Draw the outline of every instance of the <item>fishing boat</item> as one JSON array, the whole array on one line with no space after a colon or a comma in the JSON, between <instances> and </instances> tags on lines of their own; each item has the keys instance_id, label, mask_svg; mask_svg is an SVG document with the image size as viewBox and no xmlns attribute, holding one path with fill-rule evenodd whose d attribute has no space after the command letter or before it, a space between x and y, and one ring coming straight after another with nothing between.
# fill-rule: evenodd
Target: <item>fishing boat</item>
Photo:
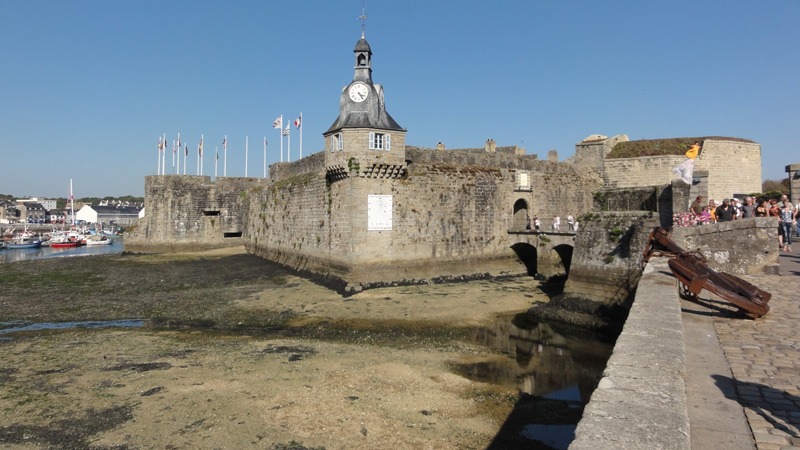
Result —
<instances>
[{"instance_id":1,"label":"fishing boat","mask_svg":"<svg viewBox=\"0 0 800 450\"><path fill-rule=\"evenodd\" d=\"M9 249L17 249L36 248L41 247L42 240L38 239L20 239L12 241L6 243L6 247Z\"/></svg>"},{"instance_id":2,"label":"fishing boat","mask_svg":"<svg viewBox=\"0 0 800 450\"><path fill-rule=\"evenodd\" d=\"M56 248L63 248L76 247L82 245L87 237L75 230L70 230L68 231L53 231L50 236L51 247Z\"/></svg>"},{"instance_id":3,"label":"fishing boat","mask_svg":"<svg viewBox=\"0 0 800 450\"><path fill-rule=\"evenodd\" d=\"M70 241L66 240L68 241L63 241L57 242L51 241L50 246L53 248L66 248L77 247L81 245L82 244L78 241Z\"/></svg>"},{"instance_id":4,"label":"fishing boat","mask_svg":"<svg viewBox=\"0 0 800 450\"><path fill-rule=\"evenodd\" d=\"M89 246L98 245L109 245L113 243L113 241L105 236L99 235L92 235L86 237L85 241L85 245Z\"/></svg>"}]
</instances>

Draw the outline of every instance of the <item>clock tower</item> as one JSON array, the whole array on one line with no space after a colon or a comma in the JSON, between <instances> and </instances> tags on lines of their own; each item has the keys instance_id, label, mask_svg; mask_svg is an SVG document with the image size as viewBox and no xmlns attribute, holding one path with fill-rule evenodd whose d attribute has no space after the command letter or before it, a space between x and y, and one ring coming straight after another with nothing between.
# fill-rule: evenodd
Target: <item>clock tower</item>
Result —
<instances>
[{"instance_id":1,"label":"clock tower","mask_svg":"<svg viewBox=\"0 0 800 450\"><path fill-rule=\"evenodd\" d=\"M343 88L341 94L338 118L323 135L325 139L325 163L328 174L334 179L346 178L350 176L392 178L402 175L405 170L405 131L385 110L383 87L379 84L374 84L372 80L372 51L362 32L362 37L356 44L354 51L355 59L354 76L352 82Z\"/></svg>"}]
</instances>

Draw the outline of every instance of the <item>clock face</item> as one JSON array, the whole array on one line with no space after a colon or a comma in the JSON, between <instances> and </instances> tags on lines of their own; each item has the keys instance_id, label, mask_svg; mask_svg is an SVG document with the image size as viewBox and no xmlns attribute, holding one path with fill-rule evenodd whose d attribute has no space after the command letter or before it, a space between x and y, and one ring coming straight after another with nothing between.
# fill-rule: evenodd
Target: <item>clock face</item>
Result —
<instances>
[{"instance_id":1,"label":"clock face","mask_svg":"<svg viewBox=\"0 0 800 450\"><path fill-rule=\"evenodd\" d=\"M364 84L358 83L351 86L349 90L349 96L352 101L356 102L360 102L364 101L367 97L369 93L369 88Z\"/></svg>"}]
</instances>

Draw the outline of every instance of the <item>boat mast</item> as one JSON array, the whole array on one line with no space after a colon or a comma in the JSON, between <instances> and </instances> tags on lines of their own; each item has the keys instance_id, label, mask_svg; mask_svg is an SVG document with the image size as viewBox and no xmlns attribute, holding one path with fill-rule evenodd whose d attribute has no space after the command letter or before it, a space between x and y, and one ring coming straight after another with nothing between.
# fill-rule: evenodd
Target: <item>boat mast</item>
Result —
<instances>
[{"instance_id":1,"label":"boat mast","mask_svg":"<svg viewBox=\"0 0 800 450\"><path fill-rule=\"evenodd\" d=\"M70 179L70 201L71 205L70 205L72 221L72 227L74 230L76 225L75 223L74 206L73 187L72 183L72 179Z\"/></svg>"}]
</instances>

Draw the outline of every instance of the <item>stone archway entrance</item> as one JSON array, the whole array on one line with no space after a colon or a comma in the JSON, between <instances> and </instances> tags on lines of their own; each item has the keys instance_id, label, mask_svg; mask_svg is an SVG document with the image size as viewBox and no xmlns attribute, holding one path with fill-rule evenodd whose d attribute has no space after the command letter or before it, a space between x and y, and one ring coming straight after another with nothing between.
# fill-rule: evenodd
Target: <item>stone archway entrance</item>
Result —
<instances>
[{"instance_id":1,"label":"stone archway entrance","mask_svg":"<svg viewBox=\"0 0 800 450\"><path fill-rule=\"evenodd\" d=\"M518 199L514 204L513 208L512 229L525 229L527 223L528 211L528 203L523 199Z\"/></svg>"}]
</instances>

